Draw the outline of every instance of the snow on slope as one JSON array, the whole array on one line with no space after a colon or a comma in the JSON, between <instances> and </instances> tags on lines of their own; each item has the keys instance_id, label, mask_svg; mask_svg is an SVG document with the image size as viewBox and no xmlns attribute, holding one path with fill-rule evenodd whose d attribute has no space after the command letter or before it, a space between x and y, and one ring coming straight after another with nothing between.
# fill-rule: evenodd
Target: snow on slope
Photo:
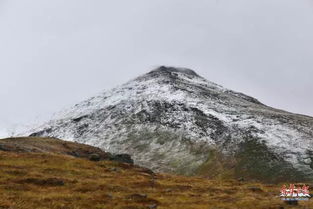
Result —
<instances>
[{"instance_id":1,"label":"snow on slope","mask_svg":"<svg viewBox=\"0 0 313 209\"><path fill-rule=\"evenodd\" d=\"M283 157L285 161L291 163L293 167L302 171L307 174L312 174L313 160L312 154L313 118L290 113L272 108L262 104L258 100L243 94L226 89L201 77L191 70L182 68L160 67L125 84L87 100L59 113L55 118L42 126L31 131L32 135L45 136L52 136L88 144L103 148L107 151L117 153L127 153L133 156L135 163L160 171L190 174L197 170L208 158L208 152L213 149L219 150L226 155L231 155L238 152L241 143L250 138L255 139L263 143L276 154Z\"/></svg>"}]
</instances>

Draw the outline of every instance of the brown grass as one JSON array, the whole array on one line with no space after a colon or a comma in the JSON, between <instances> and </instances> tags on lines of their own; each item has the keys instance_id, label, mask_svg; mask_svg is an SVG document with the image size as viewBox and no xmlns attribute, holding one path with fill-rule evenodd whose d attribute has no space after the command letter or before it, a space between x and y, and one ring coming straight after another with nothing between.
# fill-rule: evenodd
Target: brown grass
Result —
<instances>
[{"instance_id":1,"label":"brown grass","mask_svg":"<svg viewBox=\"0 0 313 209\"><path fill-rule=\"evenodd\" d=\"M108 209L139 209L147 208L170 209L174 208L183 209L228 209L289 208L293 207L281 201L278 196L280 185L266 185L258 183L241 182L232 180L227 181L211 180L203 178L178 176L163 174L153 174L148 170L135 166L109 161L92 162L88 160L75 158L69 156L38 153L26 153L0 152L0 209L6 208L19 209ZM295 208L313 208L311 201L301 202Z\"/></svg>"},{"instance_id":2,"label":"brown grass","mask_svg":"<svg viewBox=\"0 0 313 209\"><path fill-rule=\"evenodd\" d=\"M85 158L89 159L92 154L96 154L102 159L110 159L110 154L105 152L99 148L87 145L74 142L66 141L61 140L56 138L38 137L16 137L12 138L0 139L0 151L21 152L44 153L68 155L76 157Z\"/></svg>"}]
</instances>

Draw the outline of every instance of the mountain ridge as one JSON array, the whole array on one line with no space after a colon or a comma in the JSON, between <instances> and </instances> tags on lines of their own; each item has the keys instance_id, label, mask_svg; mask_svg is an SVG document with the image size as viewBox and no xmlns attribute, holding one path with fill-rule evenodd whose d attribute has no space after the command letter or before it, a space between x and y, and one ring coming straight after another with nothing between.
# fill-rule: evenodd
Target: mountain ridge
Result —
<instances>
[{"instance_id":1,"label":"mountain ridge","mask_svg":"<svg viewBox=\"0 0 313 209\"><path fill-rule=\"evenodd\" d=\"M191 175L199 173L210 176L212 168L217 165L209 161L215 158L220 159L219 166L222 175L238 176L240 172L231 168L255 164L254 160L245 155L240 155L241 151L256 153L266 158L259 159L260 164L258 168L267 172L262 176L258 176L258 172L249 167L244 175L249 178L269 181L271 176L278 181L287 173L292 173L285 178L294 178L307 179L313 172L313 145L311 139L313 135L313 118L291 113L264 105L255 98L225 88L207 80L190 69L162 66L109 91L104 92L58 114L55 119L32 131L32 136L51 136L80 142L103 148L111 152L124 152L131 155L137 164L159 171ZM234 158L237 159L232 163L224 163Z\"/></svg>"}]
</instances>

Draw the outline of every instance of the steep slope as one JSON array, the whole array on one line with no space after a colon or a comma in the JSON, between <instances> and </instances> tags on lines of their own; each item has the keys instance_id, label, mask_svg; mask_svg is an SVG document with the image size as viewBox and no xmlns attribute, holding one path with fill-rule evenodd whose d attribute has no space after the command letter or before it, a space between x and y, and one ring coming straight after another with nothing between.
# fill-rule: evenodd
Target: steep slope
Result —
<instances>
[{"instance_id":1,"label":"steep slope","mask_svg":"<svg viewBox=\"0 0 313 209\"><path fill-rule=\"evenodd\" d=\"M131 154L137 164L150 168L156 171L169 172L191 175L196 174L225 177L243 177L268 181L301 180L310 180L313 173L313 145L312 141L313 131L313 118L281 111L264 105L252 97L226 89L205 79L188 69L167 67L160 67L121 86L91 98L69 109L58 114L55 119L32 131L32 136L51 136L75 141L99 147L114 153L118 152Z\"/></svg>"}]
</instances>

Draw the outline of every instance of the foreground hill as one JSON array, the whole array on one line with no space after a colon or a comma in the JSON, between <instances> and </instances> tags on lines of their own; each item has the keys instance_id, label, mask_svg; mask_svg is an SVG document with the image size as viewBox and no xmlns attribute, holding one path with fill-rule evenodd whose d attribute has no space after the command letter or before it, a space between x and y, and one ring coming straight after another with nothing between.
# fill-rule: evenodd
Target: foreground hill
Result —
<instances>
[{"instance_id":1,"label":"foreground hill","mask_svg":"<svg viewBox=\"0 0 313 209\"><path fill-rule=\"evenodd\" d=\"M267 182L296 181L313 181L313 118L276 109L266 106L254 98L222 87L203 78L193 71L188 69L167 67L160 67L121 86L80 103L69 109L60 113L53 119L40 127L30 131L31 136L48 136L61 138L95 146L113 153L126 153L132 156L136 164L149 168L155 171L168 172L187 175L201 175L211 177L229 177L255 179Z\"/></svg>"},{"instance_id":2,"label":"foreground hill","mask_svg":"<svg viewBox=\"0 0 313 209\"><path fill-rule=\"evenodd\" d=\"M83 144L72 142L64 141L57 138L37 137L19 137L15 138L8 138L0 140L0 151L15 152L21 153L22 152L44 153L68 155L75 157L89 159L95 161L106 160L110 160L128 163L133 163L133 161L129 155L125 154L117 154L117 155L107 152L95 147Z\"/></svg>"},{"instance_id":3,"label":"foreground hill","mask_svg":"<svg viewBox=\"0 0 313 209\"><path fill-rule=\"evenodd\" d=\"M54 154L50 152L23 152L11 150L9 151L0 151L0 208L5 209L90 209L174 209L178 208L191 209L214 209L219 208L230 209L273 208L271 209L295 208L280 200L279 196L280 185L273 185L230 180L225 181L194 177L187 177L174 175L154 173L150 170L133 165L114 161L102 160L97 162L82 158L77 158L66 154ZM311 201L299 203L296 208L313 208ZM44 144L46 139L37 139L37 142L43 141ZM23 141L18 147L23 148ZM18 141L13 139L14 143L18 145Z\"/></svg>"}]
</instances>

